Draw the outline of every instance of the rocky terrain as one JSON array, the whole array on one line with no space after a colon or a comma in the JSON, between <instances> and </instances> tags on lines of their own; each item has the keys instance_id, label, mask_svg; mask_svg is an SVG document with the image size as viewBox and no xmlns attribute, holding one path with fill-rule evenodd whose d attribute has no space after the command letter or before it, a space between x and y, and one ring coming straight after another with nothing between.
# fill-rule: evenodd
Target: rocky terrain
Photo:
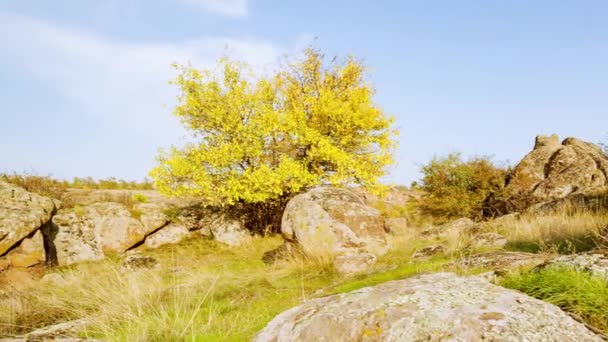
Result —
<instances>
[{"instance_id":1,"label":"rocky terrain","mask_svg":"<svg viewBox=\"0 0 608 342\"><path fill-rule=\"evenodd\" d=\"M567 223L584 216L589 226L577 230L552 226L545 231L536 220L548 219L566 201L588 205L608 190L608 158L594 145L570 137L560 143L557 136L538 137L533 150L516 166L505 184L506 203L513 203L527 199L529 208L483 223L464 218L440 225L413 226L405 206L420 196L419 192L393 188L385 198L370 195L359 189L316 187L291 198L283 212L279 238L254 236L245 228L244 220L234 213L205 207L194 199L166 199L153 190L70 190L59 200L45 197L0 180L0 288L0 307L16 312L27 312L28 291L47 291L86 288L78 274L80 265L114 265L107 286L132 287L131 294L146 293L153 305L166 300L168 289L174 298L199 298L201 289L214 289L221 279L236 279L240 282L223 284L230 303L238 298L245 301L267 292L280 301L260 316L269 316L246 336L256 341L422 341L427 340L490 341L603 341L605 331L568 310L567 305L557 306L501 286L501 277L567 268L605 282L608 272L608 260L601 249L608 220L596 211L555 219ZM51 318L60 325L33 324L30 332L8 335L6 341L51 340L66 337L76 340L108 339L106 335L84 333L97 320L110 319L101 326L122 324L116 311L105 318L92 304L87 317ZM182 335L164 338L182 339L210 295L207 291L186 323ZM181 259L163 259L164 251L188 251L188 247L198 251ZM572 245L592 235L596 249L582 252ZM532 243L530 235L539 248L532 252L522 249ZM557 237L562 238L553 249L544 247ZM560 247L571 246L568 254L560 255ZM161 339L143 335L134 340ZM280 292L293 293L291 297L282 298ZM205 271L198 270L197 263L205 264ZM163 277L173 280L167 286Z\"/></svg>"}]
</instances>

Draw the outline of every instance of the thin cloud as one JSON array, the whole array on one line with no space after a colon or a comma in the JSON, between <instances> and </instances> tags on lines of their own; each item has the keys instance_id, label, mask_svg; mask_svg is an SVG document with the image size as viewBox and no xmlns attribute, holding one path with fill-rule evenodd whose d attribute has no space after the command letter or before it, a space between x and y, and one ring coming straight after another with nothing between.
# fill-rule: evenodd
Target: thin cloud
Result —
<instances>
[{"instance_id":1,"label":"thin cloud","mask_svg":"<svg viewBox=\"0 0 608 342\"><path fill-rule=\"evenodd\" d=\"M174 71L169 65L174 62L190 62L195 66L211 66L219 56L229 51L230 55L255 65L268 64L278 59L286 50L269 41L247 38L204 37L200 39L177 42L146 43L117 41L93 34L54 26L38 19L12 14L0 13L0 43L3 47L3 53L0 57L0 62L6 65L15 65L19 70L43 83L50 84L68 99L82 108L83 113L102 117L106 120L112 120L121 125L148 129L151 134L176 125L164 105L171 105L176 92L166 82L174 76Z\"/></svg>"},{"instance_id":2,"label":"thin cloud","mask_svg":"<svg viewBox=\"0 0 608 342\"><path fill-rule=\"evenodd\" d=\"M185 3L191 6L201 8L209 12L228 16L237 17L242 17L247 15L248 11L248 0L181 0Z\"/></svg>"}]
</instances>

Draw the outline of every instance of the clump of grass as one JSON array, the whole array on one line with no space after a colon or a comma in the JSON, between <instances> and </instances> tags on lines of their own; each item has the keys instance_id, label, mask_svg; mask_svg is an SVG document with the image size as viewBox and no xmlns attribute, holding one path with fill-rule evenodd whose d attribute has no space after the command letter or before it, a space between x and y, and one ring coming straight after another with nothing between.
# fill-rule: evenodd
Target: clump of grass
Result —
<instances>
[{"instance_id":1,"label":"clump of grass","mask_svg":"<svg viewBox=\"0 0 608 342\"><path fill-rule=\"evenodd\" d=\"M135 202L142 203L146 203L149 201L148 197L143 194L141 194L137 193L139 194L135 194L132 196L132 200Z\"/></svg>"},{"instance_id":2,"label":"clump of grass","mask_svg":"<svg viewBox=\"0 0 608 342\"><path fill-rule=\"evenodd\" d=\"M121 258L113 257L97 262L83 263L55 269L65 280L51 285L43 282L26 291L0 294L0 336L20 334L49 324L85 317L90 319L91 325L82 333L87 336L110 341L163 341L186 340L209 341L236 341L249 340L280 312L318 296L350 290L438 269L443 262L441 256L432 260L412 262L409 258L411 254L408 237L396 238L392 251L382 256L368 275L348 276L337 274L326 258L308 258L299 254L269 266L262 262L263 253L282 244L282 238L278 237L255 237L252 243L238 248L229 248L215 241L197 239L145 252L160 262L160 269L131 272L121 271Z\"/></svg>"},{"instance_id":3,"label":"clump of grass","mask_svg":"<svg viewBox=\"0 0 608 342\"><path fill-rule=\"evenodd\" d=\"M583 210L569 211L564 210L543 215L537 214L524 214L518 217L507 220L502 220L497 223L489 222L487 226L506 237L509 242L507 249L532 252L556 251L560 253L571 253L587 251L595 248L601 245L603 235L608 224L608 213Z\"/></svg>"},{"instance_id":4,"label":"clump of grass","mask_svg":"<svg viewBox=\"0 0 608 342\"><path fill-rule=\"evenodd\" d=\"M580 317L590 325L608 333L608 284L605 279L593 276L587 273L577 271L572 268L548 268L535 272L513 273L508 274L500 281L500 285L523 292L531 296L553 304Z\"/></svg>"}]
</instances>

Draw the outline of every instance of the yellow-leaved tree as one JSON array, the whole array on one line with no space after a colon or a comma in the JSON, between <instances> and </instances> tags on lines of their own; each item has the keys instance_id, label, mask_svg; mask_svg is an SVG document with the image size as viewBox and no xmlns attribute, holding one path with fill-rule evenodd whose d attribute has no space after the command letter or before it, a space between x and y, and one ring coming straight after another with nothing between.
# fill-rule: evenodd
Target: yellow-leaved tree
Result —
<instances>
[{"instance_id":1,"label":"yellow-leaved tree","mask_svg":"<svg viewBox=\"0 0 608 342\"><path fill-rule=\"evenodd\" d=\"M271 74L255 75L247 65L224 58L219 61L217 70L199 70L188 65L175 65L179 76L172 82L179 88L178 105L173 112L198 140L183 147L162 151L158 158L158 166L150 172L157 187L163 193L175 196L196 196L212 207L242 203L261 206L282 203L291 196L309 187L325 184L334 185L360 184L372 188L379 186L378 179L386 173L386 168L391 164L396 132L392 127L393 119L387 116L373 101L374 89L364 80L365 66L352 56L339 63L336 58L327 64L319 50L307 49L302 60L290 64Z\"/></svg>"}]
</instances>

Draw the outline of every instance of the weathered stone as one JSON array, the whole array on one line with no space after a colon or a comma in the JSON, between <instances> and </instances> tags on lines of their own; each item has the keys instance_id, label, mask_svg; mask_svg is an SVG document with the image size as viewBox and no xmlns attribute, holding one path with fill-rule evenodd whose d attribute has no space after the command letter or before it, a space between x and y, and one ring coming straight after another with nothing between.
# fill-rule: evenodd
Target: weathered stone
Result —
<instances>
[{"instance_id":1,"label":"weathered stone","mask_svg":"<svg viewBox=\"0 0 608 342\"><path fill-rule=\"evenodd\" d=\"M490 248L494 249L503 248L508 242L506 238L501 235L497 233L491 232L485 233L480 233L472 235L471 243L471 247L476 248Z\"/></svg>"},{"instance_id":2,"label":"weathered stone","mask_svg":"<svg viewBox=\"0 0 608 342\"><path fill-rule=\"evenodd\" d=\"M6 259L9 265L13 267L28 267L43 263L45 262L46 258L45 254L43 237L41 231L37 230L31 235L21 240L17 246L9 251L5 256Z\"/></svg>"},{"instance_id":3,"label":"weathered stone","mask_svg":"<svg viewBox=\"0 0 608 342\"><path fill-rule=\"evenodd\" d=\"M21 188L0 180L0 256L5 254L8 250L20 241L48 222L56 210L55 203L49 198L28 192Z\"/></svg>"},{"instance_id":4,"label":"weathered stone","mask_svg":"<svg viewBox=\"0 0 608 342\"><path fill-rule=\"evenodd\" d=\"M294 197L288 203L283 214L281 230L283 237L288 241L299 244L305 253L312 256L338 255L354 250L372 253L377 255L385 253L388 249L384 220L376 209L366 206L360 198L348 190L336 188L320 187Z\"/></svg>"},{"instance_id":5,"label":"weathered stone","mask_svg":"<svg viewBox=\"0 0 608 342\"><path fill-rule=\"evenodd\" d=\"M445 250L444 249L442 245L430 245L432 246L427 246L417 250L413 253L412 258L416 259L418 258L422 258L429 257L441 253Z\"/></svg>"},{"instance_id":6,"label":"weathered stone","mask_svg":"<svg viewBox=\"0 0 608 342\"><path fill-rule=\"evenodd\" d=\"M334 261L334 266L337 272L344 274L353 274L362 273L367 271L377 262L377 258L374 254L368 253L347 252L343 254L336 257Z\"/></svg>"},{"instance_id":7,"label":"weathered stone","mask_svg":"<svg viewBox=\"0 0 608 342\"><path fill-rule=\"evenodd\" d=\"M454 261L450 265L460 268L479 268L490 269L500 273L519 268L534 268L547 262L548 256L540 254L519 252L501 251L485 253L470 256Z\"/></svg>"},{"instance_id":8,"label":"weathered stone","mask_svg":"<svg viewBox=\"0 0 608 342\"><path fill-rule=\"evenodd\" d=\"M225 213L213 213L201 221L201 226L205 227L210 230L214 240L221 242L230 246L238 246L251 241L251 236L248 230L244 226L242 222L236 219L230 217Z\"/></svg>"},{"instance_id":9,"label":"weathered stone","mask_svg":"<svg viewBox=\"0 0 608 342\"><path fill-rule=\"evenodd\" d=\"M441 237L451 236L466 235L471 235L478 232L480 228L479 224L468 218L460 218L455 220L439 226L432 227L422 232L424 236L425 235L435 235Z\"/></svg>"},{"instance_id":10,"label":"weathered stone","mask_svg":"<svg viewBox=\"0 0 608 342\"><path fill-rule=\"evenodd\" d=\"M601 337L595 334L554 305L532 298L524 294L494 285L480 277L460 277L450 273L437 273L388 282L376 286L364 288L348 293L330 296L312 300L284 312L273 319L253 340L259 342L274 341L278 342L315 341L437 341L445 340L456 341L602 341Z\"/></svg>"},{"instance_id":11,"label":"weathered stone","mask_svg":"<svg viewBox=\"0 0 608 342\"><path fill-rule=\"evenodd\" d=\"M135 271L143 269L158 269L160 266L159 262L155 258L147 256L139 255L130 255L123 261L123 269L131 271Z\"/></svg>"},{"instance_id":12,"label":"weathered stone","mask_svg":"<svg viewBox=\"0 0 608 342\"><path fill-rule=\"evenodd\" d=\"M122 204L110 202L103 202L70 209L62 209L52 218L53 225L42 231L47 236L47 240L55 251L58 264L65 265L80 261L102 259L105 255L124 252L144 239L147 230L138 220L132 217L130 211Z\"/></svg>"},{"instance_id":13,"label":"weathered stone","mask_svg":"<svg viewBox=\"0 0 608 342\"><path fill-rule=\"evenodd\" d=\"M134 208L139 214L139 219L143 225L145 229L145 234L147 235L159 229L169 223L169 218L164 212L165 208L159 204L153 203L139 203L134 206Z\"/></svg>"},{"instance_id":14,"label":"weathered stone","mask_svg":"<svg viewBox=\"0 0 608 342\"><path fill-rule=\"evenodd\" d=\"M589 195L608 190L608 158L601 150L599 146L573 138L567 138L560 145L558 136L554 135L550 137L538 136L533 150L527 155L522 160L515 168L512 173L505 189L508 198L507 202L521 201L526 200L530 204L560 199L576 194Z\"/></svg>"},{"instance_id":15,"label":"weathered stone","mask_svg":"<svg viewBox=\"0 0 608 342\"><path fill-rule=\"evenodd\" d=\"M182 225L175 223L170 223L170 224L157 231L150 235L146 237L143 246L147 248L156 248L166 244L172 244L177 243L190 236L190 232L187 228Z\"/></svg>"},{"instance_id":16,"label":"weathered stone","mask_svg":"<svg viewBox=\"0 0 608 342\"><path fill-rule=\"evenodd\" d=\"M40 280L41 283L47 284L50 286L63 286L67 284L67 282L64 276L59 273L46 273Z\"/></svg>"},{"instance_id":17,"label":"weathered stone","mask_svg":"<svg viewBox=\"0 0 608 342\"><path fill-rule=\"evenodd\" d=\"M403 217L399 217L395 218L386 218L385 220L386 228L391 234L396 235L404 235L408 233L409 233L408 224L407 218Z\"/></svg>"},{"instance_id":18,"label":"weathered stone","mask_svg":"<svg viewBox=\"0 0 608 342\"><path fill-rule=\"evenodd\" d=\"M586 272L594 276L600 277L608 281L608 257L604 251L604 253L596 252L588 252L590 253L585 253L569 255L563 255L548 261L543 267L549 268L562 267L568 267L576 269L577 271Z\"/></svg>"}]
</instances>

